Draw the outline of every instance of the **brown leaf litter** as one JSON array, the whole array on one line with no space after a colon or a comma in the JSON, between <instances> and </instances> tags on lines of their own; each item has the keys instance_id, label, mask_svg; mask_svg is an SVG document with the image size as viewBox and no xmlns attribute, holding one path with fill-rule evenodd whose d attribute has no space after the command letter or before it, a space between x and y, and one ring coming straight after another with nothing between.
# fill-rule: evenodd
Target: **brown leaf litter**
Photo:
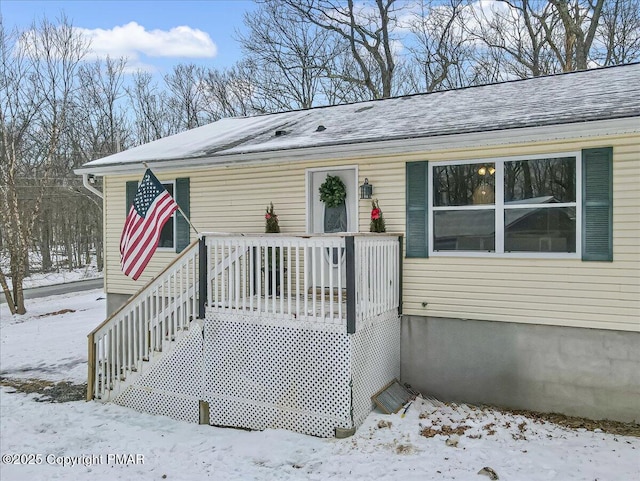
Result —
<instances>
[{"instance_id":1,"label":"brown leaf litter","mask_svg":"<svg viewBox=\"0 0 640 481\"><path fill-rule=\"evenodd\" d=\"M39 402L44 402L59 403L76 401L86 399L87 384L75 384L65 381L56 382L52 381L36 379L23 379L0 377L0 385L16 389L12 392L20 392L28 394L38 394L42 396L36 400Z\"/></svg>"}]
</instances>

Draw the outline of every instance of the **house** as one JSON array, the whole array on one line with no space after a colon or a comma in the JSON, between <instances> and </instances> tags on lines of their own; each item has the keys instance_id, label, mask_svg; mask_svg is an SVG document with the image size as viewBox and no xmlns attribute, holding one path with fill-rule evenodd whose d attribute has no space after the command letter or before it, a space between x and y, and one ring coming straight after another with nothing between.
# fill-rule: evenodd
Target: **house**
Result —
<instances>
[{"instance_id":1,"label":"house","mask_svg":"<svg viewBox=\"0 0 640 481\"><path fill-rule=\"evenodd\" d=\"M442 399L628 421L640 419L640 64L626 65L397 98L220 121L91 162L76 173L103 177L106 289L110 319L90 336L90 398L111 399L131 407L193 420L254 428L283 427L324 436L357 427L371 409L370 396L396 376L417 390ZM128 205L144 170L144 161L169 188L202 236L202 242L178 213L141 280L135 283L120 273L118 244ZM339 177L345 185L346 232L325 234L326 211L318 192L328 175ZM383 212L389 234L369 234L371 200L360 198L359 188L367 181ZM265 207L274 203L282 234L263 235ZM274 251L283 259L274 271L268 269ZM182 334L194 322L205 335Z\"/></svg>"}]
</instances>

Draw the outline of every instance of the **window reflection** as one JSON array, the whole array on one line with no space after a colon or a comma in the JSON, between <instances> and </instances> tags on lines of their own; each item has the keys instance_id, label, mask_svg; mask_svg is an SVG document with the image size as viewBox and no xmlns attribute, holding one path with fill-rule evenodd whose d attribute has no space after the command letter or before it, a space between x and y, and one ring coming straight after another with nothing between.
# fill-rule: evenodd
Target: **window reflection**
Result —
<instances>
[{"instance_id":1,"label":"window reflection","mask_svg":"<svg viewBox=\"0 0 640 481\"><path fill-rule=\"evenodd\" d=\"M461 209L459 210L446 210L434 212L434 251L495 251L495 211L491 209L481 210Z\"/></svg>"},{"instance_id":2,"label":"window reflection","mask_svg":"<svg viewBox=\"0 0 640 481\"><path fill-rule=\"evenodd\" d=\"M562 207L558 208L515 209L505 210L505 252L576 252L576 207Z\"/></svg>"},{"instance_id":3,"label":"window reflection","mask_svg":"<svg viewBox=\"0 0 640 481\"><path fill-rule=\"evenodd\" d=\"M495 203L495 163L434 166L433 171L434 197L433 202L434 207L449 206L458 206L491 204Z\"/></svg>"},{"instance_id":4,"label":"window reflection","mask_svg":"<svg viewBox=\"0 0 640 481\"><path fill-rule=\"evenodd\" d=\"M510 161L504 162L504 200L506 204L522 201L530 201L530 203L544 203L552 199L556 202L576 202L576 173L574 157L557 158Z\"/></svg>"}]
</instances>

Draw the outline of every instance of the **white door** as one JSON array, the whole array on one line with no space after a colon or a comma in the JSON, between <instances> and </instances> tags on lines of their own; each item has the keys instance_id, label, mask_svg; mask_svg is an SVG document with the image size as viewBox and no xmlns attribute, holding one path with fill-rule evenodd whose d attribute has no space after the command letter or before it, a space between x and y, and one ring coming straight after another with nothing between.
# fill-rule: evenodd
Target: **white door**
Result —
<instances>
[{"instance_id":1,"label":"white door","mask_svg":"<svg viewBox=\"0 0 640 481\"><path fill-rule=\"evenodd\" d=\"M355 168L344 168L346 169L324 170L314 170L308 171L308 180L307 201L308 205L307 230L310 233L324 233L328 231L325 228L325 216L326 212L325 205L320 199L319 188L325 180L328 175L337 176L342 180L346 188L346 197L345 201L346 213L346 228L343 232L357 232L357 210L358 202L357 193L358 189L357 184L357 174Z\"/></svg>"},{"instance_id":2,"label":"white door","mask_svg":"<svg viewBox=\"0 0 640 481\"><path fill-rule=\"evenodd\" d=\"M357 232L358 228L358 220L357 216L358 200L357 171L355 167L335 169L315 170L308 170L307 187L307 232L312 233ZM344 263L344 249L324 249L321 255L317 257L319 264L315 270L316 274L315 285L321 285L321 279L325 280L323 287L328 287L328 280L333 273L333 280L337 273L338 267ZM346 190L345 204L343 208L327 209L325 205L320 199L319 189L328 175L339 177L344 183ZM344 268L341 277L343 286L345 285Z\"/></svg>"}]
</instances>

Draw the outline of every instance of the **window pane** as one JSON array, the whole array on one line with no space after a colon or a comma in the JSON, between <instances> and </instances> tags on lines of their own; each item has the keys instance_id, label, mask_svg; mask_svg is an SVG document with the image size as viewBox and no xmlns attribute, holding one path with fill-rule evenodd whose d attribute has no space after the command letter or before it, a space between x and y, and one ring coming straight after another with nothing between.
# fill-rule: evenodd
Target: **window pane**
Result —
<instances>
[{"instance_id":1,"label":"window pane","mask_svg":"<svg viewBox=\"0 0 640 481\"><path fill-rule=\"evenodd\" d=\"M505 252L555 252L576 253L576 207L558 208L545 208L532 209L505 209Z\"/></svg>"},{"instance_id":2,"label":"window pane","mask_svg":"<svg viewBox=\"0 0 640 481\"><path fill-rule=\"evenodd\" d=\"M472 205L493 204L495 200L495 163L479 164L472 164L437 166L433 167L433 178L434 192L433 205L437 207L442 206L457 206Z\"/></svg>"},{"instance_id":3,"label":"window pane","mask_svg":"<svg viewBox=\"0 0 640 481\"><path fill-rule=\"evenodd\" d=\"M434 211L434 251L495 251L495 211L491 209L481 210L462 209L456 210Z\"/></svg>"},{"instance_id":4,"label":"window pane","mask_svg":"<svg viewBox=\"0 0 640 481\"><path fill-rule=\"evenodd\" d=\"M542 159L515 161L508 161L504 163L504 197L505 203L539 203L576 202L576 161L575 157Z\"/></svg>"},{"instance_id":5,"label":"window pane","mask_svg":"<svg viewBox=\"0 0 640 481\"><path fill-rule=\"evenodd\" d=\"M164 225L161 231L158 247L173 248L174 246L174 225L175 213ZM173 195L173 184L162 184L172 197Z\"/></svg>"}]
</instances>

